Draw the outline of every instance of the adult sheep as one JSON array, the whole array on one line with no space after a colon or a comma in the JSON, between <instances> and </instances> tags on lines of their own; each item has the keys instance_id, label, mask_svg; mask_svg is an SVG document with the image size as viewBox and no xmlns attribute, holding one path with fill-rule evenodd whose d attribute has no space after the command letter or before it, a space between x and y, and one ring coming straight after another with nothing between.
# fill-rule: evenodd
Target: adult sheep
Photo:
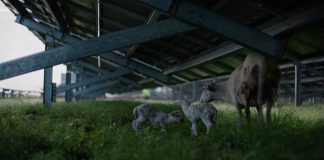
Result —
<instances>
[{"instance_id":1,"label":"adult sheep","mask_svg":"<svg viewBox=\"0 0 324 160\"><path fill-rule=\"evenodd\" d=\"M247 56L243 63L236 68L231 74L229 79L227 81L218 84L214 83L206 84L203 88L202 94L200 98L200 101L205 103L220 99L231 103L235 105L237 110L238 118L238 127L242 126L242 109L245 109L246 117L249 122L251 116L250 109L251 106L256 106L260 120L264 121L264 116L262 110L262 105L267 103L266 118L266 124L269 124L271 119L271 109L278 96L279 83L281 78L281 73L279 69L279 66L275 60L271 59L259 54L254 53Z\"/></svg>"}]
</instances>

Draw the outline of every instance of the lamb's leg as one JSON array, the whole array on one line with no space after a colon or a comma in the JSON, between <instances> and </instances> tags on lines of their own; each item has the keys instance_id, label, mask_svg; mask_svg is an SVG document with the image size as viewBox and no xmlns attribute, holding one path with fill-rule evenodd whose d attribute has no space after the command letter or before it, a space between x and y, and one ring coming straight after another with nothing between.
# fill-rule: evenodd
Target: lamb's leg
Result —
<instances>
[{"instance_id":1,"label":"lamb's leg","mask_svg":"<svg viewBox=\"0 0 324 160\"><path fill-rule=\"evenodd\" d=\"M269 126L271 125L271 111L273 104L273 102L267 102L266 118L266 125Z\"/></svg>"},{"instance_id":2,"label":"lamb's leg","mask_svg":"<svg viewBox=\"0 0 324 160\"><path fill-rule=\"evenodd\" d=\"M161 129L162 127L162 132L165 133L167 133L166 125L162 123L160 123Z\"/></svg>"},{"instance_id":3,"label":"lamb's leg","mask_svg":"<svg viewBox=\"0 0 324 160\"><path fill-rule=\"evenodd\" d=\"M138 132L138 128L137 121L136 120L138 119L136 119L132 121L132 125L133 129L137 134Z\"/></svg>"},{"instance_id":4,"label":"lamb's leg","mask_svg":"<svg viewBox=\"0 0 324 160\"><path fill-rule=\"evenodd\" d=\"M239 128L242 127L243 120L242 113L240 106L237 105L236 107L237 111L238 121L238 126Z\"/></svg>"},{"instance_id":5,"label":"lamb's leg","mask_svg":"<svg viewBox=\"0 0 324 160\"><path fill-rule=\"evenodd\" d=\"M141 132L142 128L141 127L142 123L145 122L145 118L142 116L140 116L132 122L132 125L134 130L137 134Z\"/></svg>"},{"instance_id":6,"label":"lamb's leg","mask_svg":"<svg viewBox=\"0 0 324 160\"><path fill-rule=\"evenodd\" d=\"M258 114L259 120L263 123L265 123L264 119L263 108L262 110L262 105L260 106L256 106Z\"/></svg>"},{"instance_id":7,"label":"lamb's leg","mask_svg":"<svg viewBox=\"0 0 324 160\"><path fill-rule=\"evenodd\" d=\"M207 130L207 134L209 134L211 129L213 125L213 124L209 118L209 116L205 116L207 117L202 118L202 120L205 125Z\"/></svg>"},{"instance_id":8,"label":"lamb's leg","mask_svg":"<svg viewBox=\"0 0 324 160\"><path fill-rule=\"evenodd\" d=\"M191 129L192 135L197 136L197 123L198 122L194 121L193 120Z\"/></svg>"}]
</instances>

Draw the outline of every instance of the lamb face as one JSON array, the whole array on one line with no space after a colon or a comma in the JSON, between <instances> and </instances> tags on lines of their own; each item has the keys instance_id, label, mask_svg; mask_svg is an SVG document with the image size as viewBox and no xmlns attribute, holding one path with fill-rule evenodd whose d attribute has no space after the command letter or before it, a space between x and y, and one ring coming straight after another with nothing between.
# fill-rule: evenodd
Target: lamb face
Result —
<instances>
[{"instance_id":1,"label":"lamb face","mask_svg":"<svg viewBox=\"0 0 324 160\"><path fill-rule=\"evenodd\" d=\"M214 83L210 83L212 84L209 84L203 87L203 90L200 98L200 102L203 103L208 103L216 99L217 98L215 94L216 90L214 86L213 87Z\"/></svg>"},{"instance_id":2,"label":"lamb face","mask_svg":"<svg viewBox=\"0 0 324 160\"><path fill-rule=\"evenodd\" d=\"M183 120L182 115L180 111L175 111L173 112L172 112L168 114L168 123L173 123L174 122L178 123L182 121Z\"/></svg>"}]
</instances>

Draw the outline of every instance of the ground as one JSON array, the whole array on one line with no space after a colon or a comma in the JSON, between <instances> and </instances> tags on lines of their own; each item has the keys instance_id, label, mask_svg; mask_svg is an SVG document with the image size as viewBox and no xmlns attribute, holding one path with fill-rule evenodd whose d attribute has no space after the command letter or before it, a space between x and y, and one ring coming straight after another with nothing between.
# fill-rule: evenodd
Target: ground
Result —
<instances>
[{"instance_id":1,"label":"ground","mask_svg":"<svg viewBox=\"0 0 324 160\"><path fill-rule=\"evenodd\" d=\"M251 125L245 124L239 131L237 127L236 114L233 106L220 103L214 103L219 112L220 127L213 130L210 135L206 135L204 126L200 122L198 136L194 137L190 135L190 124L186 119L183 123L172 125L168 128L168 134L162 133L159 128L145 126L144 131L141 135L135 135L130 123L133 119L132 108L141 103L137 102L117 101L102 102L86 101L74 103L57 103L50 110L37 103L33 104L14 102L17 101L0 100L0 159L128 159L138 159L142 160L149 159L227 159L265 159L291 159L295 160L302 159L324 159L324 105L314 105L297 108L289 105L278 104L273 111L273 123L270 128L266 128L257 120L256 112L253 108ZM175 105L156 103L154 105L162 110L167 111L178 109Z\"/></svg>"}]
</instances>

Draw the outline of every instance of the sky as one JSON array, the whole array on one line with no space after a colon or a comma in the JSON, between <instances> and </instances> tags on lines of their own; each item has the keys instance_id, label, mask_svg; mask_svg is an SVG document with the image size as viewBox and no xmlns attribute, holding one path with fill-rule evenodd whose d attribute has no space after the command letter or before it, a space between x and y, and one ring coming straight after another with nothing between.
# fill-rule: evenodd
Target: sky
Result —
<instances>
[{"instance_id":1,"label":"sky","mask_svg":"<svg viewBox=\"0 0 324 160\"><path fill-rule=\"evenodd\" d=\"M28 55L44 51L45 47L43 43L33 34L25 27L15 22L15 17L13 13L7 9L0 0L0 63L4 62ZM43 70L33 72L8 79L4 80L0 80L0 88L5 88L23 90L38 91L42 91L43 85ZM65 65L59 65L54 67L53 72L53 82L59 84L60 80L61 73L65 73L66 69Z\"/></svg>"}]
</instances>

